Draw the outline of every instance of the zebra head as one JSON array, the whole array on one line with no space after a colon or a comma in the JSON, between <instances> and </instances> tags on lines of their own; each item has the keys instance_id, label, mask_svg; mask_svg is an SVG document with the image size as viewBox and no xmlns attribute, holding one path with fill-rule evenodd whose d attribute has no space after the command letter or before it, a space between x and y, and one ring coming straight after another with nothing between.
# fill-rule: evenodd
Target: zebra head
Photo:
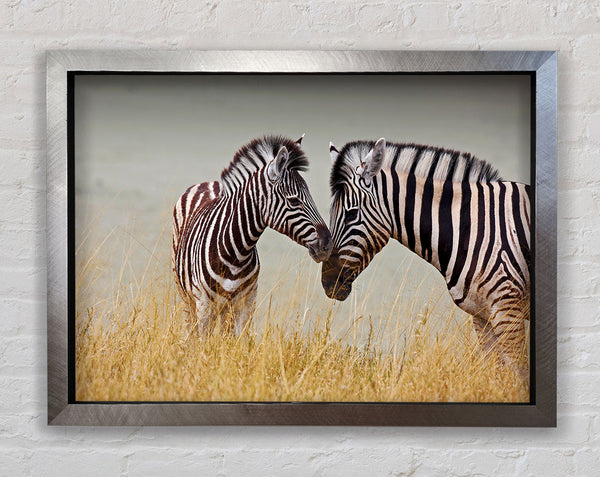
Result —
<instances>
[{"instance_id":1,"label":"zebra head","mask_svg":"<svg viewBox=\"0 0 600 477\"><path fill-rule=\"evenodd\" d=\"M297 243L307 248L312 259L318 263L329 258L333 245L330 232L319 213L305 181L300 174L301 170L306 170L307 162L299 148L302 137L295 142L287 141L283 144L276 145L277 152L274 158L268 162L264 169L268 191L264 196L266 209L265 213L266 225L283 234L288 236Z\"/></svg>"},{"instance_id":2,"label":"zebra head","mask_svg":"<svg viewBox=\"0 0 600 477\"><path fill-rule=\"evenodd\" d=\"M386 140L382 138L375 142L367 142L349 143L339 151L330 142L330 153L333 165L330 181L333 195L333 199L330 210L330 227L334 244L334 248L329 259L322 264L322 284L327 297L344 301L351 292L353 282L368 265L373 258L387 243L391 235L389 224L384 221L380 209L377 191L377 177L381 169L386 150Z\"/></svg>"}]
</instances>

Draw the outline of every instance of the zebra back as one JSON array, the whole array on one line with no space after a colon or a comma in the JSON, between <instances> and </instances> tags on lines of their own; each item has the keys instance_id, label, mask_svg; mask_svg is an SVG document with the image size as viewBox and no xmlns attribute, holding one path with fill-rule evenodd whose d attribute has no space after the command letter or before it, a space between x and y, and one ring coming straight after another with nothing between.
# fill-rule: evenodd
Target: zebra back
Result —
<instances>
[{"instance_id":1,"label":"zebra back","mask_svg":"<svg viewBox=\"0 0 600 477\"><path fill-rule=\"evenodd\" d=\"M488 163L468 153L445 148L411 143L386 143L385 153L383 161L382 170L394 170L398 172L411 173L423 177L442 181L465 182L493 182L502 180L499 171ZM339 192L352 176L356 168L361 165L361 161L375 145L375 141L353 141L344 145L334 162L331 172L330 181L331 192L334 196Z\"/></svg>"}]
</instances>

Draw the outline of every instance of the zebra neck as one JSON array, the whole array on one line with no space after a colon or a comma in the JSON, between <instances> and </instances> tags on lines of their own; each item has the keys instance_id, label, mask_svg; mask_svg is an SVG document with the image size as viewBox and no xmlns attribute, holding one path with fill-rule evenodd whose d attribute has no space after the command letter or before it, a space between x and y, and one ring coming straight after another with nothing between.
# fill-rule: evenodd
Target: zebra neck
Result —
<instances>
[{"instance_id":1,"label":"zebra neck","mask_svg":"<svg viewBox=\"0 0 600 477\"><path fill-rule=\"evenodd\" d=\"M393 237L409 249L436 267L444 276L451 256L456 247L457 230L453 230L459 223L462 213L461 206L466 192L471 193L471 185L467 182L440 181L422 177L409 173L397 173L398 182L394 186L392 206Z\"/></svg>"},{"instance_id":2,"label":"zebra neck","mask_svg":"<svg viewBox=\"0 0 600 477\"><path fill-rule=\"evenodd\" d=\"M221 236L222 241L221 258L232 264L240 264L252 260L256 260L256 245L260 237L266 228L257 187L250 179L245 186L239 189L233 195L223 197L223 224Z\"/></svg>"}]
</instances>

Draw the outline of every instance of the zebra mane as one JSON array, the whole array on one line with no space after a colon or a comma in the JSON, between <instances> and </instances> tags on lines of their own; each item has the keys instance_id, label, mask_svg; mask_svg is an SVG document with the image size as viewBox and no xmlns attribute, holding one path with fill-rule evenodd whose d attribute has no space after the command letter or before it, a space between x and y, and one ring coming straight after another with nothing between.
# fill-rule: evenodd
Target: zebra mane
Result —
<instances>
[{"instance_id":1,"label":"zebra mane","mask_svg":"<svg viewBox=\"0 0 600 477\"><path fill-rule=\"evenodd\" d=\"M251 175L262 168L275 158L279 150L284 146L287 148L289 155L287 166L287 170L306 171L308 167L308 160L301 149L299 143L289 138L278 135L270 135L254 139L240 148L235 154L231 162L221 173L221 180L225 194L231 194L248 180Z\"/></svg>"},{"instance_id":2,"label":"zebra mane","mask_svg":"<svg viewBox=\"0 0 600 477\"><path fill-rule=\"evenodd\" d=\"M431 177L436 180L460 182L464 181L473 182L492 182L502 180L498 170L487 162L479 159L469 153L464 153L449 149L412 143L387 143L382 167L382 171L388 171L393 168L397 171L407 173L411 172L418 176L425 177ZM354 141L344 145L334 162L331 172L330 181L330 187L333 195L340 193L350 174L354 173L355 169L374 146L375 141Z\"/></svg>"}]
</instances>

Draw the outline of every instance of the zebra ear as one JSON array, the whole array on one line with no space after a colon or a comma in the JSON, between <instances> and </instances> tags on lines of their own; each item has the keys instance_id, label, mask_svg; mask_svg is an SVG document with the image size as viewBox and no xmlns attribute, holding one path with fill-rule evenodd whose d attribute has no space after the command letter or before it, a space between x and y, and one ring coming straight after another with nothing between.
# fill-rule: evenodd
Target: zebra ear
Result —
<instances>
[{"instance_id":1,"label":"zebra ear","mask_svg":"<svg viewBox=\"0 0 600 477\"><path fill-rule=\"evenodd\" d=\"M305 135L305 133L303 133L301 137L295 141L296 144L301 145L301 143Z\"/></svg>"},{"instance_id":2,"label":"zebra ear","mask_svg":"<svg viewBox=\"0 0 600 477\"><path fill-rule=\"evenodd\" d=\"M329 151L331 159L332 164L335 163L336 160L339 154L339 152L332 142L330 142L329 145Z\"/></svg>"},{"instance_id":3,"label":"zebra ear","mask_svg":"<svg viewBox=\"0 0 600 477\"><path fill-rule=\"evenodd\" d=\"M289 158L289 154L287 148L283 145L278 152L275 158L268 164L267 169L267 174L270 181L274 182L278 180L281 176L283 171L287 164Z\"/></svg>"},{"instance_id":4,"label":"zebra ear","mask_svg":"<svg viewBox=\"0 0 600 477\"><path fill-rule=\"evenodd\" d=\"M385 154L386 144L385 138L379 138L375 144L364 159L363 163L359 167L359 172L361 176L369 186L373 177L378 174L382 167Z\"/></svg>"}]
</instances>

